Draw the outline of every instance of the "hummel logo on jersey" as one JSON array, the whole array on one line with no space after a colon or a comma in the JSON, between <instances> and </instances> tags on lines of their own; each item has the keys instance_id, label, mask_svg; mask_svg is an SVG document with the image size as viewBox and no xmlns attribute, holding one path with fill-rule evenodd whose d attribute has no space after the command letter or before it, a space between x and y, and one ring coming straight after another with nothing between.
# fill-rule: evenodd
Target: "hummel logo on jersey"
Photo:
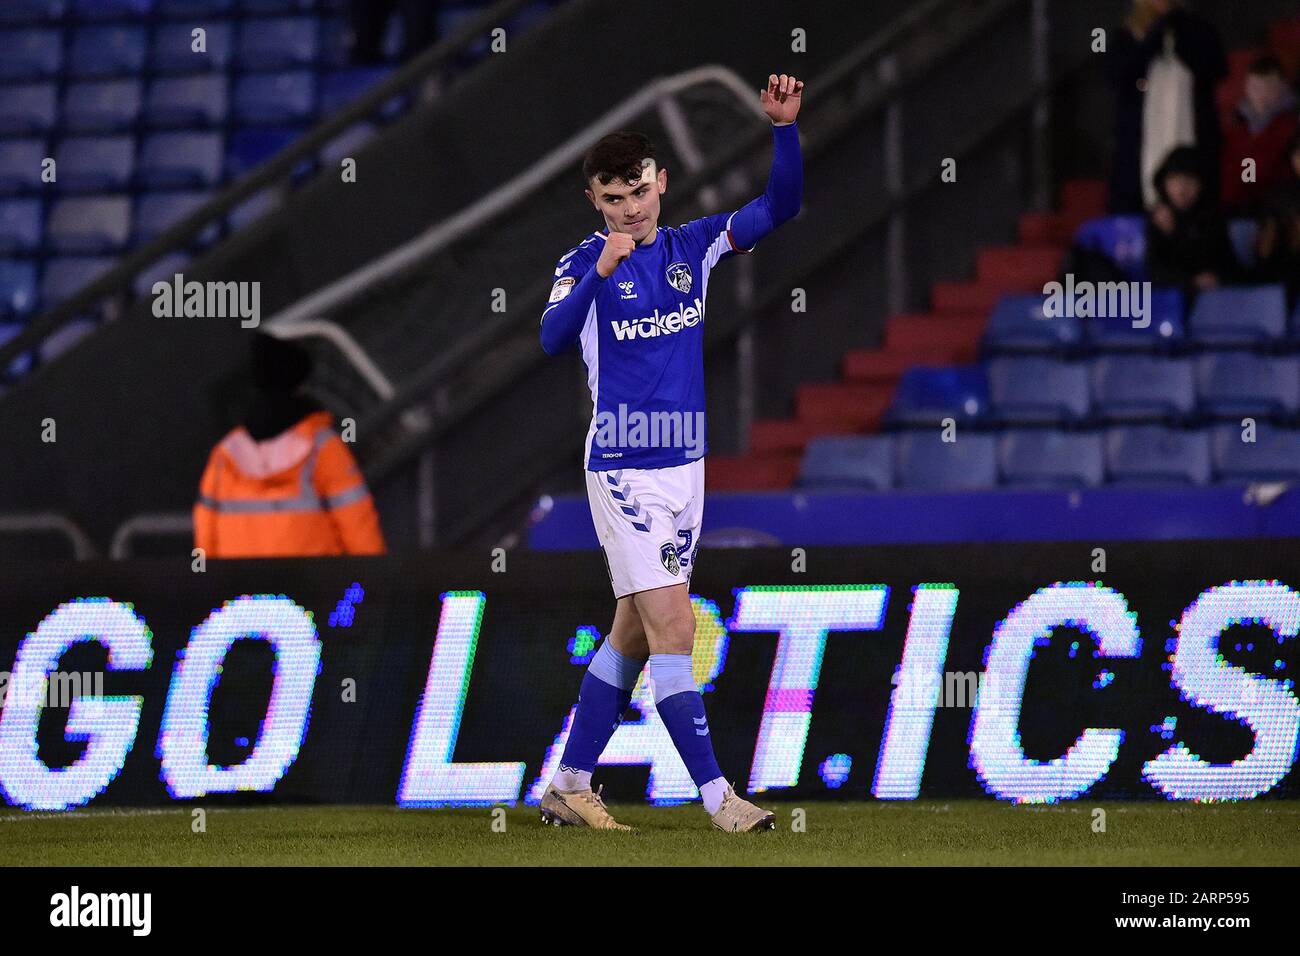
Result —
<instances>
[{"instance_id":1,"label":"hummel logo on jersey","mask_svg":"<svg viewBox=\"0 0 1300 956\"><path fill-rule=\"evenodd\" d=\"M669 266L665 273L666 279L673 288L680 292L688 294L691 290L693 279L689 266L685 262L677 261Z\"/></svg>"},{"instance_id":2,"label":"hummel logo on jersey","mask_svg":"<svg viewBox=\"0 0 1300 956\"><path fill-rule=\"evenodd\" d=\"M625 300L638 298L634 288L634 280L619 281L618 285L622 293L621 298Z\"/></svg>"},{"instance_id":3,"label":"hummel logo on jersey","mask_svg":"<svg viewBox=\"0 0 1300 956\"><path fill-rule=\"evenodd\" d=\"M694 306L686 305L677 310L662 315L657 307L652 315L636 320L612 320L611 324L617 340L641 338L650 338L674 333L697 324L703 319L703 302L698 296L694 301Z\"/></svg>"}]
</instances>

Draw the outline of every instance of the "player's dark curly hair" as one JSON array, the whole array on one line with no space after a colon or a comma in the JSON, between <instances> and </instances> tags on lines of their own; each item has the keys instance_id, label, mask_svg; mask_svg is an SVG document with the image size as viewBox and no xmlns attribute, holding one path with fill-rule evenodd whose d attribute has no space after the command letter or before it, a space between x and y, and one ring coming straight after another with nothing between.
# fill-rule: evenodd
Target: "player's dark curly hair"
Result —
<instances>
[{"instance_id":1,"label":"player's dark curly hair","mask_svg":"<svg viewBox=\"0 0 1300 956\"><path fill-rule=\"evenodd\" d=\"M616 178L630 184L640 180L642 173L642 160L648 158L655 159L655 145L647 136L635 130L621 130L602 137L587 153L582 164L583 185L588 185L593 177L603 185L607 185Z\"/></svg>"}]
</instances>

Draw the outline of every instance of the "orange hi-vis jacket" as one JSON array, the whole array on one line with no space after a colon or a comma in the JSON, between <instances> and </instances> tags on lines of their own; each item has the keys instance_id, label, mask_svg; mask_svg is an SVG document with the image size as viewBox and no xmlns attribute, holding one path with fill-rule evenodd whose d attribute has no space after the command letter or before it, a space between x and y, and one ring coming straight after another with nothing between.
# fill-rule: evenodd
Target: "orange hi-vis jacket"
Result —
<instances>
[{"instance_id":1,"label":"orange hi-vis jacket","mask_svg":"<svg viewBox=\"0 0 1300 956\"><path fill-rule=\"evenodd\" d=\"M385 553L385 544L373 501L352 453L334 430L329 411L312 412L287 431L265 441L256 442L242 426L230 431L210 454L193 511L196 545L209 557L279 557Z\"/></svg>"}]
</instances>

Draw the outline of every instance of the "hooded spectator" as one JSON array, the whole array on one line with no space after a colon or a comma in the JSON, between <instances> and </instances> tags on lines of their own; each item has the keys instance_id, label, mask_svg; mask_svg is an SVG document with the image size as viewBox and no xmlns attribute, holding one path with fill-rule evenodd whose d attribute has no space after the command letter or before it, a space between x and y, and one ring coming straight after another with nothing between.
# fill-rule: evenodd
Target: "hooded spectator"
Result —
<instances>
[{"instance_id":1,"label":"hooded spectator","mask_svg":"<svg viewBox=\"0 0 1300 956\"><path fill-rule=\"evenodd\" d=\"M1205 162L1198 151L1189 147L1178 147L1172 151L1159 168L1154 179L1158 199L1147 218L1147 262L1149 278L1157 285L1176 286L1192 290L1202 290L1215 287L1228 280L1234 267L1234 260L1224 221L1206 194Z\"/></svg>"},{"instance_id":2,"label":"hooded spectator","mask_svg":"<svg viewBox=\"0 0 1300 956\"><path fill-rule=\"evenodd\" d=\"M1257 212L1260 200L1276 185L1285 182L1288 172L1286 146L1296 132L1298 123L1296 96L1287 81L1280 61L1274 56L1261 56L1253 62L1245 79L1243 95L1225 128L1222 173L1222 205L1229 215ZM1243 182L1243 162L1254 160L1254 182Z\"/></svg>"},{"instance_id":3,"label":"hooded spectator","mask_svg":"<svg viewBox=\"0 0 1300 956\"><path fill-rule=\"evenodd\" d=\"M385 545L373 501L351 451L334 430L331 415L303 391L312 369L311 357L301 345L259 332L252 342L251 367L254 395L241 424L225 436L212 452L200 482L199 498L194 507L195 544L210 557L286 557L384 553Z\"/></svg>"}]
</instances>

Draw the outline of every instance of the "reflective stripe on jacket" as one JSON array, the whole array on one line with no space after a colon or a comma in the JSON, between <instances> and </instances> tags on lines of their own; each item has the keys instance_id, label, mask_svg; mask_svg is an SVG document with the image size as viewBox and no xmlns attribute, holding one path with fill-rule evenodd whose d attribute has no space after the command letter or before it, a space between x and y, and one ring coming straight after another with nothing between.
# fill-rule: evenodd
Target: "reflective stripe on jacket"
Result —
<instances>
[{"instance_id":1,"label":"reflective stripe on jacket","mask_svg":"<svg viewBox=\"0 0 1300 956\"><path fill-rule=\"evenodd\" d=\"M385 545L374 504L353 455L335 431L329 411L312 412L288 430L266 441L256 442L242 426L226 435L209 456L194 509L195 544L210 557L278 557L384 553Z\"/></svg>"}]
</instances>

